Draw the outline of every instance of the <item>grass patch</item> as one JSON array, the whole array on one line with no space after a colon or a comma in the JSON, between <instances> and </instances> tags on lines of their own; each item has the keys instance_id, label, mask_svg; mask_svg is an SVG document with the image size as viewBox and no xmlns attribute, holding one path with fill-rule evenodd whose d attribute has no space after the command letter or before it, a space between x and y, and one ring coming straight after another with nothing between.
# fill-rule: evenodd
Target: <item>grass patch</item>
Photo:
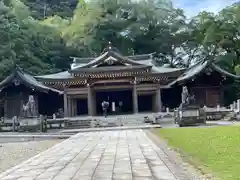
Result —
<instances>
[{"instance_id":1,"label":"grass patch","mask_svg":"<svg viewBox=\"0 0 240 180\"><path fill-rule=\"evenodd\" d=\"M240 179L240 126L225 126L223 127L201 128L184 128L164 129L160 129L153 130L157 135L167 140L169 145L182 151L191 159L200 166L202 166L211 171L221 180L235 180Z\"/></svg>"}]
</instances>

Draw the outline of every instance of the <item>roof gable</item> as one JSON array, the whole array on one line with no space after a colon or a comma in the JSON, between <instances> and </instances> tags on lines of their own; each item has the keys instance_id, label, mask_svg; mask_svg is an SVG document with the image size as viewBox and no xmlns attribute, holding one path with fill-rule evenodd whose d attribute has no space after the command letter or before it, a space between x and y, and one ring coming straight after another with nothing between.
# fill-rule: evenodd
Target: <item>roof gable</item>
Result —
<instances>
[{"instance_id":1,"label":"roof gable","mask_svg":"<svg viewBox=\"0 0 240 180\"><path fill-rule=\"evenodd\" d=\"M187 69L183 74L174 81L169 84L169 86L172 86L176 84L181 84L183 82L193 78L200 74L208 72L209 70L213 70L216 71L224 76L232 77L233 78L240 79L240 76L230 73L226 71L217 65L212 61L203 61L205 62L200 62Z\"/></svg>"},{"instance_id":2,"label":"roof gable","mask_svg":"<svg viewBox=\"0 0 240 180\"><path fill-rule=\"evenodd\" d=\"M112 47L111 43L108 44L110 45L106 48L104 50L102 54L89 62L88 63L74 66L73 65L70 71L77 71L81 69L82 68L97 68L101 66L110 66L114 65L123 66L143 66L143 64L135 60L128 58L130 57L134 58L134 56L129 56L129 57L121 55L119 51L116 48ZM140 60L141 56L137 57L135 57L136 59L139 58ZM148 66L150 65L146 65L146 67ZM143 56L144 57L147 55Z\"/></svg>"},{"instance_id":3,"label":"roof gable","mask_svg":"<svg viewBox=\"0 0 240 180\"><path fill-rule=\"evenodd\" d=\"M21 84L23 84L28 87L32 89L34 89L45 92L51 91L56 92L60 94L62 93L61 91L51 88L48 87L44 85L40 82L37 81L34 77L29 74L26 73L22 71L20 67L16 66L13 72L7 77L4 80L0 82L0 89L3 89L14 83L15 86L17 86Z\"/></svg>"}]
</instances>

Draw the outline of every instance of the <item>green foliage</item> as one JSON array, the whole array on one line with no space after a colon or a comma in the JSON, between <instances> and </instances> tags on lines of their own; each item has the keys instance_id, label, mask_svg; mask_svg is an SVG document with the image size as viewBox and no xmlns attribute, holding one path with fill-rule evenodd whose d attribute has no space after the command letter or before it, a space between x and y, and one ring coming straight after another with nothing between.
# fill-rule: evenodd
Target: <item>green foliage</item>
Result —
<instances>
[{"instance_id":1,"label":"green foliage","mask_svg":"<svg viewBox=\"0 0 240 180\"><path fill-rule=\"evenodd\" d=\"M10 72L15 64L17 64L29 71L35 74L39 74L52 72L67 69L69 62L69 55L70 50L66 47L64 42L61 36L56 30L57 28L49 23L43 23L36 20L31 17L27 7L21 1L15 0L10 0L7 5L1 3L0 10L0 17L1 15L0 24L0 31L1 35L0 38L1 42L0 49L0 70L1 72L0 77L2 78Z\"/></svg>"},{"instance_id":2,"label":"green foliage","mask_svg":"<svg viewBox=\"0 0 240 180\"><path fill-rule=\"evenodd\" d=\"M57 15L64 18L68 18L72 17L73 13L74 8L75 9L78 2L78 0L21 0L30 8L31 12L31 15L36 19L44 19L49 16Z\"/></svg>"},{"instance_id":3,"label":"green foliage","mask_svg":"<svg viewBox=\"0 0 240 180\"><path fill-rule=\"evenodd\" d=\"M0 73L0 80L11 71L11 69L16 63L35 74L51 73L68 69L70 61L69 56L98 56L110 41L125 55L140 54L156 52L156 63L159 65L168 64L172 67L187 67L199 61L214 61L228 71L234 73L240 62L239 37L240 15L240 4L235 4L224 9L216 15L208 12L202 12L188 21L184 15L184 11L180 9L175 9L170 0L141 0L137 1L133 0L92 0L88 1L80 0L2 0L0 3ZM240 89L239 83L235 82L234 87ZM233 92L232 87L228 86L229 92Z\"/></svg>"}]
</instances>

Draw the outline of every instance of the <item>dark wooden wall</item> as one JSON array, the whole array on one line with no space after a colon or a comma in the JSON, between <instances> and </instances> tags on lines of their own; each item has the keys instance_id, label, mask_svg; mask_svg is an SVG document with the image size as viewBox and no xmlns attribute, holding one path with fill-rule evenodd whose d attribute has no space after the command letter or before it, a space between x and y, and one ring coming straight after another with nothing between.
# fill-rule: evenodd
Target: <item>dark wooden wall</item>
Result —
<instances>
[{"instance_id":1,"label":"dark wooden wall","mask_svg":"<svg viewBox=\"0 0 240 180\"><path fill-rule=\"evenodd\" d=\"M207 74L205 73L198 76L191 82L187 84L189 90L191 94L195 95L196 103L200 105L205 105L211 107L215 107L218 105L222 105L223 103L223 96L222 81L222 77L220 73L216 72L212 72L211 74Z\"/></svg>"},{"instance_id":2,"label":"dark wooden wall","mask_svg":"<svg viewBox=\"0 0 240 180\"><path fill-rule=\"evenodd\" d=\"M26 104L28 101L29 95L33 95L36 103L36 111L38 114L38 92L36 92L32 89L28 88L23 85L18 85L20 86L10 86L4 89L1 93L1 98L3 101L3 106L4 112L3 116L8 119L13 117L14 116L18 116L22 117L23 115L23 110L22 112L23 104Z\"/></svg>"}]
</instances>

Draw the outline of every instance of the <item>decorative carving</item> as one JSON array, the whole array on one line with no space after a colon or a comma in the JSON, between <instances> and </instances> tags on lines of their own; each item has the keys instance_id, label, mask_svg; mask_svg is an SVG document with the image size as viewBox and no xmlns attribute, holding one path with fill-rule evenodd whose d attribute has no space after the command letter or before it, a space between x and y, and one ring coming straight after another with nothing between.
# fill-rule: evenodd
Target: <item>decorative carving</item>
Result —
<instances>
[{"instance_id":1,"label":"decorative carving","mask_svg":"<svg viewBox=\"0 0 240 180\"><path fill-rule=\"evenodd\" d=\"M19 86L20 85L20 81L18 79L14 79L13 82L15 86Z\"/></svg>"},{"instance_id":2,"label":"decorative carving","mask_svg":"<svg viewBox=\"0 0 240 180\"><path fill-rule=\"evenodd\" d=\"M109 65L113 65L115 60L113 58L109 58L104 61L105 62Z\"/></svg>"},{"instance_id":3,"label":"decorative carving","mask_svg":"<svg viewBox=\"0 0 240 180\"><path fill-rule=\"evenodd\" d=\"M210 68L207 68L205 71L207 75L212 75L210 74L214 71Z\"/></svg>"}]
</instances>

